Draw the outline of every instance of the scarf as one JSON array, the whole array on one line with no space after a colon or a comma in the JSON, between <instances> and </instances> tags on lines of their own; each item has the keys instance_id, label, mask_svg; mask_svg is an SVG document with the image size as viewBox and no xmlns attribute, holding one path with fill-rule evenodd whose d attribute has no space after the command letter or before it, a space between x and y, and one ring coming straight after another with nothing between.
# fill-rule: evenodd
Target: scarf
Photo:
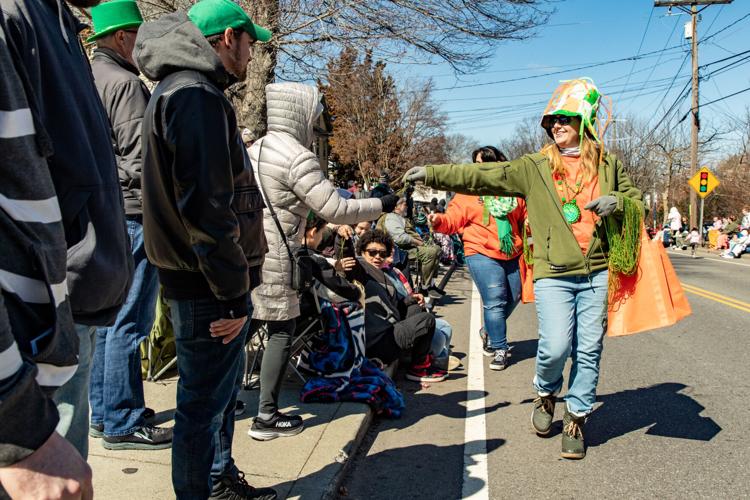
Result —
<instances>
[{"instance_id":1,"label":"scarf","mask_svg":"<svg viewBox=\"0 0 750 500\"><path fill-rule=\"evenodd\" d=\"M511 256L514 250L512 231L512 227L507 217L507 215L515 209L518 205L517 199L513 197L481 196L484 207L483 222L485 225L489 224L489 215L493 216L496 222L500 247L500 251L506 255Z\"/></svg>"},{"instance_id":2,"label":"scarf","mask_svg":"<svg viewBox=\"0 0 750 500\"><path fill-rule=\"evenodd\" d=\"M562 156L577 157L581 156L580 155L580 146L575 146L577 147L569 148L559 148L560 152Z\"/></svg>"}]
</instances>

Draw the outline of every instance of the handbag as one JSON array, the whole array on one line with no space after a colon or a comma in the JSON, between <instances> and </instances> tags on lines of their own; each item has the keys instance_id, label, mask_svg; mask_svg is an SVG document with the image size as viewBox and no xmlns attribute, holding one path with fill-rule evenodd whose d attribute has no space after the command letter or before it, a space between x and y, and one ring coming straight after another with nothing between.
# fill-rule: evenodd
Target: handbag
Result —
<instances>
[{"instance_id":1,"label":"handbag","mask_svg":"<svg viewBox=\"0 0 750 500\"><path fill-rule=\"evenodd\" d=\"M258 183L262 195L274 221L288 254L291 264L291 286L295 291L302 292L307 290L313 286L313 261L305 242L302 247L293 252L290 247L287 237L282 227L273 207L268 198L264 190L262 182L262 175L258 169ZM261 140L258 155L258 168L259 168L263 144Z\"/></svg>"}]
</instances>

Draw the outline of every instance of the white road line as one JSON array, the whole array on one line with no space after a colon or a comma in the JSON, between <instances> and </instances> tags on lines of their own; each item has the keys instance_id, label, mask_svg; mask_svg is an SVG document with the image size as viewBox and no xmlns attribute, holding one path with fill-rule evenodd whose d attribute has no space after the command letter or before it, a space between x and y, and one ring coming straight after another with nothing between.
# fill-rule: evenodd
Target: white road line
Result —
<instances>
[{"instance_id":1,"label":"white road line","mask_svg":"<svg viewBox=\"0 0 750 500\"><path fill-rule=\"evenodd\" d=\"M731 260L722 258L712 257L701 257L704 259L724 264L728 264L733 265L745 267L750 267L750 264L735 262ZM681 255L687 257L688 255L683 253L671 251L666 252L673 255Z\"/></svg>"},{"instance_id":2,"label":"white road line","mask_svg":"<svg viewBox=\"0 0 750 500\"><path fill-rule=\"evenodd\" d=\"M481 339L478 333L481 326L481 301L477 288L473 285L471 305L471 316L469 336L468 374L464 446L464 467L462 493L462 499L482 500L489 499L485 409L484 362Z\"/></svg>"}]
</instances>

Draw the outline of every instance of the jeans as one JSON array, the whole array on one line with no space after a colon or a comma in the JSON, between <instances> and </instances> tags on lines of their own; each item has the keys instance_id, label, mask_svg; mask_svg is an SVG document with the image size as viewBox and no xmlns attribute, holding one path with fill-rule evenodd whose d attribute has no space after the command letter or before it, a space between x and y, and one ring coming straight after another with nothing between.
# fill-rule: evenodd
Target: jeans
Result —
<instances>
[{"instance_id":1,"label":"jeans","mask_svg":"<svg viewBox=\"0 0 750 500\"><path fill-rule=\"evenodd\" d=\"M60 434L68 440L78 451L83 458L87 459L88 449L89 407L88 398L89 378L92 358L95 345L94 340L96 327L86 325L74 324L79 340L79 364L72 378L55 391L53 398L58 410L60 418L56 430Z\"/></svg>"},{"instance_id":2,"label":"jeans","mask_svg":"<svg viewBox=\"0 0 750 500\"><path fill-rule=\"evenodd\" d=\"M223 344L221 338L211 338L209 330L210 323L219 319L221 312L219 302L214 298L180 300L168 299L175 335L179 378L177 388L175 420L172 449L172 479L176 496L179 500L188 499L204 500L210 495L213 482L223 476L237 476L237 470L231 456L231 449L234 430L234 411L239 390L239 372L242 368L242 352L249 326L249 319L238 336L228 344Z\"/></svg>"},{"instance_id":3,"label":"jeans","mask_svg":"<svg viewBox=\"0 0 750 500\"><path fill-rule=\"evenodd\" d=\"M561 390L563 383L563 369L568 357L573 358L568 383L568 392L565 398L568 410L579 416L586 415L591 412L595 399L604 334L607 327L608 272L604 270L585 276L562 278L543 278L535 282L534 289L539 328L539 338L534 386L540 395L556 394Z\"/></svg>"},{"instance_id":4,"label":"jeans","mask_svg":"<svg viewBox=\"0 0 750 500\"><path fill-rule=\"evenodd\" d=\"M466 258L470 273L482 298L484 326L489 339L489 347L495 350L508 350L506 321L519 302L521 295L521 283L518 258L507 260L494 259L481 254L474 254Z\"/></svg>"},{"instance_id":5,"label":"jeans","mask_svg":"<svg viewBox=\"0 0 750 500\"><path fill-rule=\"evenodd\" d=\"M129 218L127 224L135 266L132 285L125 303L119 313L113 326L97 329L95 354L92 363L90 387L91 424L104 424L104 434L108 436L122 436L131 434L144 424L143 413L145 409L139 345L148 336L154 320L155 306L159 286L156 268L147 261L143 239L143 228L140 221Z\"/></svg>"},{"instance_id":6,"label":"jeans","mask_svg":"<svg viewBox=\"0 0 750 500\"><path fill-rule=\"evenodd\" d=\"M432 339L430 353L435 359L440 360L447 358L450 354L450 344L452 337L452 327L448 322L440 318L436 318L436 323L435 332Z\"/></svg>"}]
</instances>

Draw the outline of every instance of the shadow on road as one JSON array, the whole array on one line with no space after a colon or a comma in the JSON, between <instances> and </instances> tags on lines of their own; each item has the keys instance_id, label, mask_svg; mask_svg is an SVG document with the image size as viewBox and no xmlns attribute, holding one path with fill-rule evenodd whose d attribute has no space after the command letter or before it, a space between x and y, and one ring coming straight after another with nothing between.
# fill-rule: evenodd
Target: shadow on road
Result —
<instances>
[{"instance_id":1,"label":"shadow on road","mask_svg":"<svg viewBox=\"0 0 750 500\"><path fill-rule=\"evenodd\" d=\"M705 441L710 441L723 429L709 417L699 415L705 408L689 395L681 393L688 386L678 383L662 383L656 385L604 395L596 398L603 403L593 414L587 426L587 444L592 447L605 443L611 439L624 435L648 426L647 435Z\"/></svg>"}]
</instances>

